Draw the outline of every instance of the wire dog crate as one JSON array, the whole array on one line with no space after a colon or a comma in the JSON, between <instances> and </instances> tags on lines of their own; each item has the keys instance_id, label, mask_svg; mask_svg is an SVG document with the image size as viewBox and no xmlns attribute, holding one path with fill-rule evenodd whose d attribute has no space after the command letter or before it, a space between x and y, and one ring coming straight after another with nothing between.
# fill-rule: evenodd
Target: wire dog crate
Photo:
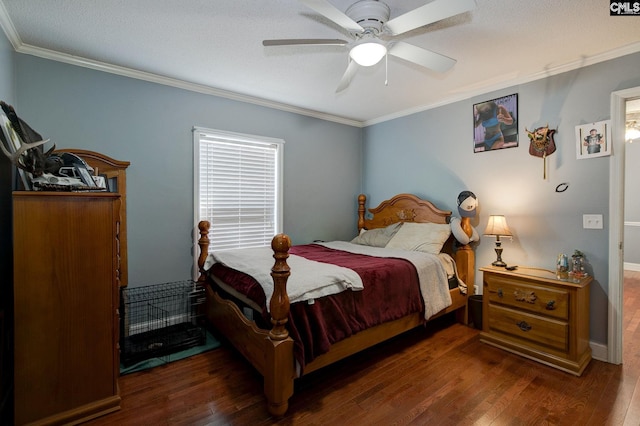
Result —
<instances>
[{"instance_id":1,"label":"wire dog crate","mask_svg":"<svg viewBox=\"0 0 640 426\"><path fill-rule=\"evenodd\" d=\"M166 356L172 353L205 343L206 335L202 322L205 294L203 286L191 281L175 282L131 288L121 288L120 307L120 332L121 362L125 367L150 358Z\"/></svg>"}]
</instances>

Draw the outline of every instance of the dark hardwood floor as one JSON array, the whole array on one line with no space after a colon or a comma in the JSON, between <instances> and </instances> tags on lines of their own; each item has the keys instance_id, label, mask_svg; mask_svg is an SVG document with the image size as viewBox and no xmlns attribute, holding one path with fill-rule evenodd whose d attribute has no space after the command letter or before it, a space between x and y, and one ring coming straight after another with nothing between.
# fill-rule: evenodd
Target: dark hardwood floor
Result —
<instances>
[{"instance_id":1,"label":"dark hardwood floor","mask_svg":"<svg viewBox=\"0 0 640 426\"><path fill-rule=\"evenodd\" d=\"M454 323L450 318L444 318L298 380L287 415L280 419L269 417L263 397L261 377L233 350L225 342L219 349L149 370L120 377L122 410L94 420L89 425L316 425L373 424L390 425L640 425L640 272L625 272L624 339L624 364L618 366L593 360L580 378L481 343L477 330Z\"/></svg>"}]
</instances>

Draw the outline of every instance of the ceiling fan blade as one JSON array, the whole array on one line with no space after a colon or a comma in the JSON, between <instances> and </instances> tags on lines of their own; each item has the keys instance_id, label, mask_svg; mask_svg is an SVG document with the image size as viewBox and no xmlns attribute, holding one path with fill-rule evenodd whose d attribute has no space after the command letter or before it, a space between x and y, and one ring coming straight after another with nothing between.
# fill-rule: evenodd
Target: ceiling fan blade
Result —
<instances>
[{"instance_id":1,"label":"ceiling fan blade","mask_svg":"<svg viewBox=\"0 0 640 426\"><path fill-rule=\"evenodd\" d=\"M385 25L386 29L390 31L392 35L397 35L432 23L462 13L475 9L476 5L476 0L436 0L390 20Z\"/></svg>"},{"instance_id":2,"label":"ceiling fan blade","mask_svg":"<svg viewBox=\"0 0 640 426\"><path fill-rule=\"evenodd\" d=\"M343 46L349 43L348 41L339 39L274 39L272 40L263 40L262 44L267 47L272 46L302 45L336 45Z\"/></svg>"},{"instance_id":3,"label":"ceiling fan blade","mask_svg":"<svg viewBox=\"0 0 640 426\"><path fill-rule=\"evenodd\" d=\"M397 42L389 49L388 53L392 55L410 62L414 63L441 73L445 72L454 66L457 61L453 59L435 52L423 49L419 47L403 42Z\"/></svg>"},{"instance_id":4,"label":"ceiling fan blade","mask_svg":"<svg viewBox=\"0 0 640 426\"><path fill-rule=\"evenodd\" d=\"M335 23L351 32L360 32L364 30L361 26L341 11L326 0L298 0L303 4L329 19Z\"/></svg>"},{"instance_id":5,"label":"ceiling fan blade","mask_svg":"<svg viewBox=\"0 0 640 426\"><path fill-rule=\"evenodd\" d=\"M341 80L335 92L338 93L346 89L349 85L358 68L358 66L356 62L350 59L349 58L349 63L347 68L341 79Z\"/></svg>"}]
</instances>

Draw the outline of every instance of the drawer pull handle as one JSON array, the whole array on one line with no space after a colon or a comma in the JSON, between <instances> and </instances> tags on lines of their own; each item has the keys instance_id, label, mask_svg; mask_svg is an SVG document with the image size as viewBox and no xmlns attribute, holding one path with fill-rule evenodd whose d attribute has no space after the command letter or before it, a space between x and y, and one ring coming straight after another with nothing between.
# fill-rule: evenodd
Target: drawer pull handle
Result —
<instances>
[{"instance_id":1,"label":"drawer pull handle","mask_svg":"<svg viewBox=\"0 0 640 426\"><path fill-rule=\"evenodd\" d=\"M537 299L537 297L533 291L529 291L515 290L514 292L514 296L516 301L522 301L530 304L534 304Z\"/></svg>"},{"instance_id":2,"label":"drawer pull handle","mask_svg":"<svg viewBox=\"0 0 640 426\"><path fill-rule=\"evenodd\" d=\"M527 332L531 330L531 328L533 327L523 320L516 324L521 330Z\"/></svg>"},{"instance_id":3,"label":"drawer pull handle","mask_svg":"<svg viewBox=\"0 0 640 426\"><path fill-rule=\"evenodd\" d=\"M503 296L503 291L502 289L498 289L497 292L498 297L502 298Z\"/></svg>"},{"instance_id":4,"label":"drawer pull handle","mask_svg":"<svg viewBox=\"0 0 640 426\"><path fill-rule=\"evenodd\" d=\"M556 308L555 304L555 300L549 300L551 301L547 302L546 307L547 310L555 310Z\"/></svg>"}]
</instances>

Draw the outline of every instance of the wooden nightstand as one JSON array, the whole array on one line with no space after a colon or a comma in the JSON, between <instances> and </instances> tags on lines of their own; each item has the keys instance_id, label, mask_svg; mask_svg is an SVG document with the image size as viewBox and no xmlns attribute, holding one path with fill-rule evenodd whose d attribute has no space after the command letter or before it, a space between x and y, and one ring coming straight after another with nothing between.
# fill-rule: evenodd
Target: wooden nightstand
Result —
<instances>
[{"instance_id":1,"label":"wooden nightstand","mask_svg":"<svg viewBox=\"0 0 640 426\"><path fill-rule=\"evenodd\" d=\"M507 271L503 268L488 266L479 269L483 272L483 330L480 336L481 341L559 369L580 376L592 358L589 343L589 308L591 275L577 282L565 281L556 279L555 272L538 269L521 267L514 271Z\"/></svg>"}]
</instances>

